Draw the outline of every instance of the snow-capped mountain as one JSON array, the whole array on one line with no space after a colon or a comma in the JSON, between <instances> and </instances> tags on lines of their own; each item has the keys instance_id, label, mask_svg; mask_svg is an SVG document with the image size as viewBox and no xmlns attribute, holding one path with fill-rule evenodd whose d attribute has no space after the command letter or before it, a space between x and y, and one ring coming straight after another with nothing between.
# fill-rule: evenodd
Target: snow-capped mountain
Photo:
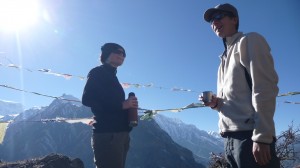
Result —
<instances>
[{"instance_id":1,"label":"snow-capped mountain","mask_svg":"<svg viewBox=\"0 0 300 168\"><path fill-rule=\"evenodd\" d=\"M14 102L8 101L0 100L0 115L2 116L16 114L22 113L24 109L23 108L22 104Z\"/></svg>"},{"instance_id":2,"label":"snow-capped mountain","mask_svg":"<svg viewBox=\"0 0 300 168\"><path fill-rule=\"evenodd\" d=\"M83 105L82 104L79 99L71 95L65 94L64 94L60 97L58 98L60 99L55 99L51 104L51 106L54 106L62 104L71 104L79 107Z\"/></svg>"},{"instance_id":3,"label":"snow-capped mountain","mask_svg":"<svg viewBox=\"0 0 300 168\"><path fill-rule=\"evenodd\" d=\"M12 120L18 116L19 114L23 112L23 106L19 103L8 101L0 100L0 121L8 121Z\"/></svg>"},{"instance_id":4,"label":"snow-capped mountain","mask_svg":"<svg viewBox=\"0 0 300 168\"><path fill-rule=\"evenodd\" d=\"M156 115L155 120L161 128L167 132L172 138L175 142L188 149L191 150L198 160L201 163L206 165L208 163L210 154L212 152L216 153L220 153L224 151L223 146L223 139L215 132L209 132L201 130L199 130L196 126L183 123L181 120L173 118L169 118L163 115Z\"/></svg>"},{"instance_id":5,"label":"snow-capped mountain","mask_svg":"<svg viewBox=\"0 0 300 168\"><path fill-rule=\"evenodd\" d=\"M91 118L92 114L89 108L73 102L59 99L55 99L50 105L42 108L35 108L27 110L19 115L8 127L3 143L0 146L0 157L2 161L12 161L29 159L44 156L50 153L60 153L75 158L80 158L84 163L86 168L94 168L93 155L91 147L91 137L92 131L91 126L80 123L71 124L63 121L57 122L54 120L45 121L45 119L54 119L58 117L65 118ZM191 151L175 143L167 133L159 127L155 121L139 121L139 126L133 129L131 133L131 147L128 153L128 158L126 163L126 167L135 168L172 167L173 168L205 168L202 164L197 163ZM74 97L67 97L73 100Z\"/></svg>"},{"instance_id":6,"label":"snow-capped mountain","mask_svg":"<svg viewBox=\"0 0 300 168\"><path fill-rule=\"evenodd\" d=\"M222 136L221 138L220 133L213 131L207 131L208 134L212 136L213 136L218 139L222 139Z\"/></svg>"}]
</instances>

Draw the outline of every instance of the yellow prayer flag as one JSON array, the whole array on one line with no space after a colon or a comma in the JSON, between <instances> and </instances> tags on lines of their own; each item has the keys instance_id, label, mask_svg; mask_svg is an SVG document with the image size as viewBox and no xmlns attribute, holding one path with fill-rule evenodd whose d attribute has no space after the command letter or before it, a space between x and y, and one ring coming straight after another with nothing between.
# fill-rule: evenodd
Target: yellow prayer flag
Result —
<instances>
[{"instance_id":1,"label":"yellow prayer flag","mask_svg":"<svg viewBox=\"0 0 300 168\"><path fill-rule=\"evenodd\" d=\"M2 142L3 142L7 127L9 123L5 122L6 123L0 123L0 144L2 144Z\"/></svg>"}]
</instances>

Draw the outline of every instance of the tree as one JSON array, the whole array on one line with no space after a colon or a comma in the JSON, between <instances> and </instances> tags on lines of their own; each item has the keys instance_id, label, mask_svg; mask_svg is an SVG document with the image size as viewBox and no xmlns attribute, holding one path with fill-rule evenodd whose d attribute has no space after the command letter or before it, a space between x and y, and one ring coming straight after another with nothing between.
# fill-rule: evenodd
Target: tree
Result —
<instances>
[{"instance_id":1,"label":"tree","mask_svg":"<svg viewBox=\"0 0 300 168\"><path fill-rule=\"evenodd\" d=\"M223 153L216 154L212 152L211 154L210 152L210 155L209 168L225 168L227 167L227 163L225 157Z\"/></svg>"},{"instance_id":2,"label":"tree","mask_svg":"<svg viewBox=\"0 0 300 168\"><path fill-rule=\"evenodd\" d=\"M295 162L300 160L299 156L300 152L296 150L295 149L295 145L300 145L300 131L299 127L295 129L294 128L293 123L289 126L288 130L284 131L277 137L276 150L277 156L279 157L281 165L282 168L289 167L290 167L295 164ZM298 168L300 166L299 164Z\"/></svg>"},{"instance_id":3,"label":"tree","mask_svg":"<svg viewBox=\"0 0 300 168\"><path fill-rule=\"evenodd\" d=\"M276 147L276 151L277 155L280 160L281 168L289 168L296 164L297 165L298 163L298 166L294 166L294 168L300 168L300 127L294 129L293 122L292 123L288 128L287 130L282 132L277 138ZM227 164L225 157L223 153L216 154L212 152L210 155L209 168L224 168L228 165ZM298 150L294 150L296 145L299 145Z\"/></svg>"}]
</instances>

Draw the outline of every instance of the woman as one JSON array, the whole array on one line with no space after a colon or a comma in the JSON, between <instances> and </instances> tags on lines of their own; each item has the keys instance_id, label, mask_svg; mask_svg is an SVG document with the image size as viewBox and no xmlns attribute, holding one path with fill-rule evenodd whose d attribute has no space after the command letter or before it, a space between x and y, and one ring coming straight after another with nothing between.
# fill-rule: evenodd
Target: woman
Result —
<instances>
[{"instance_id":1,"label":"woman","mask_svg":"<svg viewBox=\"0 0 300 168\"><path fill-rule=\"evenodd\" d=\"M125 93L116 75L118 67L122 65L125 59L126 55L124 48L118 44L114 43L106 43L101 48L101 59L102 65L95 67L89 72L87 82L84 89L82 99L83 105L90 107L94 115L92 142L92 146L94 153L95 164L99 168L124 168L130 140L129 133L132 129L128 124L128 110L132 108L138 108L138 102L136 96L131 96L127 99L125 99Z\"/></svg>"}]
</instances>

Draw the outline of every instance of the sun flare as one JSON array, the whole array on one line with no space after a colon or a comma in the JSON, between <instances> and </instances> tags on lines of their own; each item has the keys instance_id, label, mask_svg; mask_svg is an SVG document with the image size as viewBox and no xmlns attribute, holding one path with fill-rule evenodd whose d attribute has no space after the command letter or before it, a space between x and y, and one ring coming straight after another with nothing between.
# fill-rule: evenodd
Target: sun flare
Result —
<instances>
[{"instance_id":1,"label":"sun flare","mask_svg":"<svg viewBox=\"0 0 300 168\"><path fill-rule=\"evenodd\" d=\"M17 31L25 28L29 26L34 24L37 20L38 6L37 0L0 0L0 30Z\"/></svg>"}]
</instances>

